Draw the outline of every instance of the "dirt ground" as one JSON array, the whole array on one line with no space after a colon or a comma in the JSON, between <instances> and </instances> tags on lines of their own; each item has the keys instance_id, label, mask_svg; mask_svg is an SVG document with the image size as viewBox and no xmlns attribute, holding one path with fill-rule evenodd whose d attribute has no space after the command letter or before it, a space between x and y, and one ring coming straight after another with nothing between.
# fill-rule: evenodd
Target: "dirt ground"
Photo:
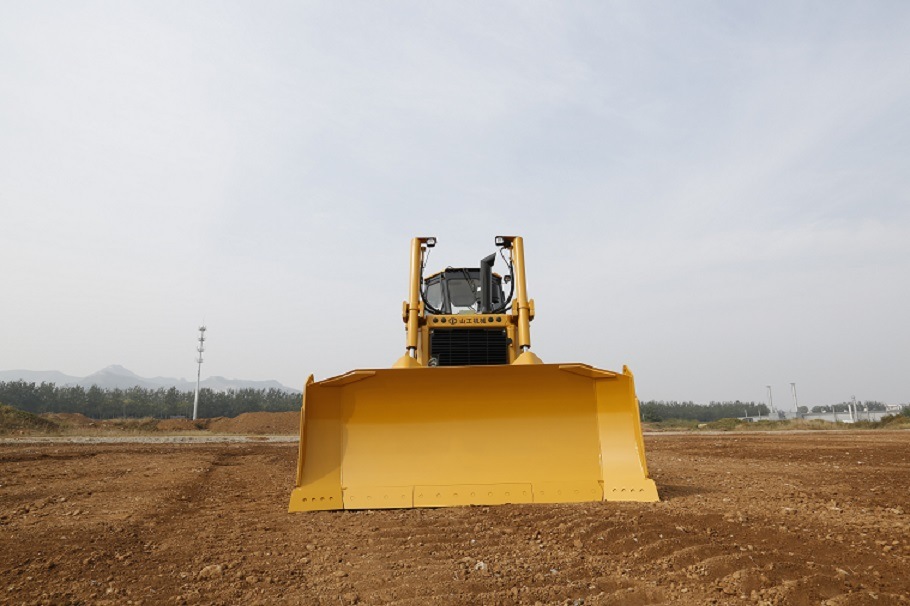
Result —
<instances>
[{"instance_id":1,"label":"dirt ground","mask_svg":"<svg viewBox=\"0 0 910 606\"><path fill-rule=\"evenodd\" d=\"M910 432L856 432L650 436L646 438L650 466L663 500L657 504L609 503L285 514L295 465L296 445L264 443L182 444L0 443L0 603L5 604L499 604L909 604L910 583Z\"/></svg>"},{"instance_id":2,"label":"dirt ground","mask_svg":"<svg viewBox=\"0 0 910 606\"><path fill-rule=\"evenodd\" d=\"M133 418L97 420L78 413L46 413L34 415L0 405L0 436L68 435L117 435L180 434L184 435L205 434L288 435L299 435L300 411L280 412L254 412L244 413L232 418L220 417L193 420L184 418L176 419Z\"/></svg>"}]
</instances>

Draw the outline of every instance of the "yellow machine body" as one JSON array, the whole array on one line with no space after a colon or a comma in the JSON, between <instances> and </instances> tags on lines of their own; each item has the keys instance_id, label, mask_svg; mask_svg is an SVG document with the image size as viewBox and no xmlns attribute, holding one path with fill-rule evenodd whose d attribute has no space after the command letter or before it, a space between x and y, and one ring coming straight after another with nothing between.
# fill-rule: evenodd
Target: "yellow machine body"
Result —
<instances>
[{"instance_id":1,"label":"yellow machine body","mask_svg":"<svg viewBox=\"0 0 910 606\"><path fill-rule=\"evenodd\" d=\"M290 502L290 511L334 509L398 508L515 503L549 503L611 500L657 501L655 483L648 478L632 376L600 370L581 364L524 365L360 370L305 386L297 480Z\"/></svg>"},{"instance_id":2,"label":"yellow machine body","mask_svg":"<svg viewBox=\"0 0 910 606\"><path fill-rule=\"evenodd\" d=\"M531 320L530 305L521 291L509 314L428 315L415 297L405 304L403 317L408 326L408 353L391 368L358 370L317 382L311 376L304 389L296 483L290 499L289 511L604 501L658 501L654 482L648 476L633 377L626 367L621 374L581 364L544 364L531 352L527 328L519 323ZM508 363L483 365L428 366L427 339L431 330L478 328L476 324L509 335ZM520 247L512 260L522 263ZM412 283L415 275L412 254Z\"/></svg>"}]
</instances>

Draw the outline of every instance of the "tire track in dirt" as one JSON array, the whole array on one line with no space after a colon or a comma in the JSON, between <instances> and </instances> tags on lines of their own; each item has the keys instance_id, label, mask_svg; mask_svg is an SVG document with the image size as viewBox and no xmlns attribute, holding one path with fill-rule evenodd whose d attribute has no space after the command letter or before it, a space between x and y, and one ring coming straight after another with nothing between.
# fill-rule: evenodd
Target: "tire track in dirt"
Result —
<instances>
[{"instance_id":1,"label":"tire track in dirt","mask_svg":"<svg viewBox=\"0 0 910 606\"><path fill-rule=\"evenodd\" d=\"M121 599L128 595L121 588L126 585L139 585L147 593L155 594L155 582L148 583L133 568L134 562L156 561L158 545L147 537L147 529L154 526L161 510L166 509L195 483L196 476L202 469L198 460L142 447L105 447L58 452L29 459L40 467L41 473L25 473L23 478L33 492L18 491L17 496L30 502L9 519L2 537L3 543L19 557L10 572L26 581L33 580L39 575L49 577L53 591L44 592L45 603L80 602L79 596L90 596L92 600ZM51 496L33 500L34 490L47 492L47 486L54 486ZM63 555L47 547L53 543L69 550ZM7 587L7 596L16 595L19 586L14 583ZM17 535L28 535L29 541L21 541ZM18 463L27 462L27 457L19 457ZM3 454L4 463L13 459Z\"/></svg>"},{"instance_id":2,"label":"tire track in dirt","mask_svg":"<svg viewBox=\"0 0 910 606\"><path fill-rule=\"evenodd\" d=\"M112 603L173 604L581 604L832 604L906 604L910 586L905 572L910 561L910 496L896 487L910 485L910 434L815 435L648 436L649 462L663 498L661 503L599 503L412 510L285 513L295 464L293 444L1 446L0 459L0 478L12 481L0 491L0 604Z\"/></svg>"}]
</instances>

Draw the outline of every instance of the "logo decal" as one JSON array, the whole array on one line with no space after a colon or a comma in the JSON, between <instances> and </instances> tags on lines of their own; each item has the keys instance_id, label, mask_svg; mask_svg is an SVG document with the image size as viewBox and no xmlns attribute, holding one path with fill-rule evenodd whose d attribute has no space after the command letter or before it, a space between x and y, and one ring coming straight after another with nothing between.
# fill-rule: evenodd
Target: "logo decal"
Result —
<instances>
[{"instance_id":1,"label":"logo decal","mask_svg":"<svg viewBox=\"0 0 910 606\"><path fill-rule=\"evenodd\" d=\"M452 316L442 321L452 326L459 325L472 325L492 323L494 322L494 318L488 318L482 315L466 315L462 316ZM501 321L497 319L496 321Z\"/></svg>"}]
</instances>

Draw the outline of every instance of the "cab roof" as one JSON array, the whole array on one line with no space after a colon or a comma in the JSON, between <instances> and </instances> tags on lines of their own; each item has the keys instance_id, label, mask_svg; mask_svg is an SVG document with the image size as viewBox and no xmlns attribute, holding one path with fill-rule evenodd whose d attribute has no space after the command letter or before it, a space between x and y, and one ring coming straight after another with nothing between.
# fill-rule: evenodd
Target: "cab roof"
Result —
<instances>
[{"instance_id":1,"label":"cab roof","mask_svg":"<svg viewBox=\"0 0 910 606\"><path fill-rule=\"evenodd\" d=\"M479 268L475 267L471 268L461 268L447 267L446 269L438 271L428 276L423 277L425 281L433 278L447 272L460 272L464 271L475 272L479 272ZM492 275L497 278L502 278L502 276L496 272L492 272Z\"/></svg>"}]
</instances>

